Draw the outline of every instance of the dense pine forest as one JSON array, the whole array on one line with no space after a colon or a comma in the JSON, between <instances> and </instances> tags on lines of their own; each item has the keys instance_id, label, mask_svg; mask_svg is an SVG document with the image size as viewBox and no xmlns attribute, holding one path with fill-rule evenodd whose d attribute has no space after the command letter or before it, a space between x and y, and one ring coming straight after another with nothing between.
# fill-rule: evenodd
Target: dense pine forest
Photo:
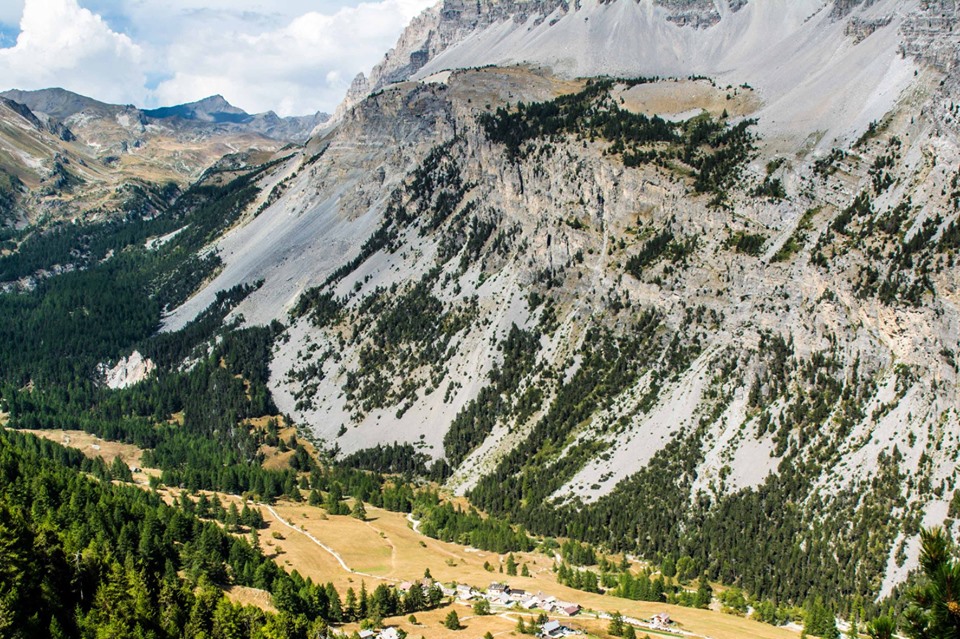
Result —
<instances>
[{"instance_id":1,"label":"dense pine forest","mask_svg":"<svg viewBox=\"0 0 960 639\"><path fill-rule=\"evenodd\" d=\"M216 524L202 521L181 508L164 505L158 496L132 486L110 484L111 471L103 462L92 462L77 452L43 440L6 431L0 433L0 567L0 634L9 637L159 637L314 637L323 635L327 619L338 615L331 613L331 600L338 598L335 589L287 574L241 536L231 535ZM257 587L273 592L280 614L267 614L256 608L229 603L220 587L229 584Z\"/></svg>"}]
</instances>

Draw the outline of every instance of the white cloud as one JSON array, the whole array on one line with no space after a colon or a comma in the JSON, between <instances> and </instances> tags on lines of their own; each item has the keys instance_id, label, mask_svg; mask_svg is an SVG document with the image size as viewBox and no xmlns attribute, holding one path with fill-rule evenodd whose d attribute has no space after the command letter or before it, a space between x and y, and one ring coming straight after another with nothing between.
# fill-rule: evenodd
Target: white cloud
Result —
<instances>
[{"instance_id":1,"label":"white cloud","mask_svg":"<svg viewBox=\"0 0 960 639\"><path fill-rule=\"evenodd\" d=\"M248 112L272 110L285 115L334 110L356 73L369 70L395 42L409 20L437 0L221 0L1 0L0 21L22 14L19 39L13 47L0 49L0 89L60 86L104 101L130 103L150 107L187 102L218 93Z\"/></svg>"},{"instance_id":2,"label":"white cloud","mask_svg":"<svg viewBox=\"0 0 960 639\"><path fill-rule=\"evenodd\" d=\"M0 86L7 88L35 89L59 86L103 100L115 102L142 102L146 96L142 66L142 50L128 36L116 33L98 16L78 5L76 0L27 0L20 22L21 31L14 46L0 50Z\"/></svg>"},{"instance_id":3,"label":"white cloud","mask_svg":"<svg viewBox=\"0 0 960 639\"><path fill-rule=\"evenodd\" d=\"M405 25L418 13L435 0L381 0L342 8L331 14L309 12L294 19L280 28L254 34L224 30L212 24L189 38L180 38L168 48L168 64L173 73L171 78L159 84L155 96L160 103L173 103L193 100L215 93L221 93L229 100L250 111L275 110L282 115L308 112L320 109L331 111L339 101L356 73L369 70L394 43Z\"/></svg>"}]
</instances>

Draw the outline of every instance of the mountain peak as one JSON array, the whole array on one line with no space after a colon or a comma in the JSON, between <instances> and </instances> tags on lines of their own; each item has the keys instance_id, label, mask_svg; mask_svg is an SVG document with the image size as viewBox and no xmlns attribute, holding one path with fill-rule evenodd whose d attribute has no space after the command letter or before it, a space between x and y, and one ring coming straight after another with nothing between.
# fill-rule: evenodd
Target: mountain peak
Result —
<instances>
[{"instance_id":1,"label":"mountain peak","mask_svg":"<svg viewBox=\"0 0 960 639\"><path fill-rule=\"evenodd\" d=\"M246 112L230 103L220 94L216 94L188 104L183 106L190 106L196 109L211 113L227 113L246 114Z\"/></svg>"},{"instance_id":2,"label":"mountain peak","mask_svg":"<svg viewBox=\"0 0 960 639\"><path fill-rule=\"evenodd\" d=\"M143 111L149 117L160 119L177 117L182 119L218 123L245 123L253 117L243 110L232 105L220 94L216 94L197 101L173 106Z\"/></svg>"},{"instance_id":3,"label":"mountain peak","mask_svg":"<svg viewBox=\"0 0 960 639\"><path fill-rule=\"evenodd\" d=\"M64 119L81 111L92 109L98 111L110 110L111 106L107 104L59 87L28 91L15 89L2 92L0 96L24 105L34 112L43 113L58 119Z\"/></svg>"}]
</instances>

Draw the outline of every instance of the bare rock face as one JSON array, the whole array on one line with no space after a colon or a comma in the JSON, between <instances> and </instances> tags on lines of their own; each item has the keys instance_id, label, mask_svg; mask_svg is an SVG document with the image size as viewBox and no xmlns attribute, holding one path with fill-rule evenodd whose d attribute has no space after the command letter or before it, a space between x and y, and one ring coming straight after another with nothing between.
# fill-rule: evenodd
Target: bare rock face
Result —
<instances>
[{"instance_id":1,"label":"bare rock face","mask_svg":"<svg viewBox=\"0 0 960 639\"><path fill-rule=\"evenodd\" d=\"M147 379L156 368L154 362L142 356L137 350L130 355L122 359L112 367L101 366L101 372L104 378L104 384L111 389L122 389L131 387Z\"/></svg>"},{"instance_id":2,"label":"bare rock face","mask_svg":"<svg viewBox=\"0 0 960 639\"><path fill-rule=\"evenodd\" d=\"M716 75L749 65L749 55L757 62L792 55L793 34L809 20L827 17L826 24L837 23L855 44L880 31L908 20L907 29L945 31L952 14L934 18L938 8L925 3L878 0L813 0L760 2L699 0L581 0L574 2L543 0L524 2L513 0L445 0L413 20L396 45L362 82L354 84L338 113L352 106L363 96L393 83L449 69L478 67L490 64L539 64L569 76L618 75ZM904 39L912 54L922 51L944 58L945 53L933 53L921 37ZM746 78L730 76L738 84Z\"/></svg>"},{"instance_id":3,"label":"bare rock face","mask_svg":"<svg viewBox=\"0 0 960 639\"><path fill-rule=\"evenodd\" d=\"M617 0L577 0L571 3L567 0L444 0L436 6L427 10L411 22L396 45L372 71L365 83L354 83L337 113L354 104L362 97L387 85L413 77L425 65L450 47L495 24L510 23L517 25L539 25L546 21L551 24L572 11L578 11L585 6L614 4ZM717 3L711 0L627 0L643 11L642 5L652 3L663 10L665 19L676 26L703 29L718 23L721 16ZM746 4L746 0L735 0L729 4L723 3L731 12L736 12Z\"/></svg>"},{"instance_id":4,"label":"bare rock face","mask_svg":"<svg viewBox=\"0 0 960 639\"><path fill-rule=\"evenodd\" d=\"M844 18L857 8L868 8L874 4L877 0L834 0L830 16L836 19Z\"/></svg>"},{"instance_id":5,"label":"bare rock face","mask_svg":"<svg viewBox=\"0 0 960 639\"><path fill-rule=\"evenodd\" d=\"M916 57L945 71L956 73L960 56L960 32L956 28L960 17L956 3L948 0L922 0L918 9L910 14L903 27L904 39L902 49L903 54Z\"/></svg>"}]
</instances>

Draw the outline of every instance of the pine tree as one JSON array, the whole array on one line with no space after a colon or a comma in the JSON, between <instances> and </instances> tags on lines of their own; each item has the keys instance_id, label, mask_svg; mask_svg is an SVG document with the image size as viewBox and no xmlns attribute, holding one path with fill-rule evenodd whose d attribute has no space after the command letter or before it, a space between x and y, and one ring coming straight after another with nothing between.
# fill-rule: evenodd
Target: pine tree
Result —
<instances>
[{"instance_id":1,"label":"pine tree","mask_svg":"<svg viewBox=\"0 0 960 639\"><path fill-rule=\"evenodd\" d=\"M840 635L836 625L835 617L832 611L825 606L821 597L817 597L813 601L809 603L804 612L804 630L807 634L812 635L826 639L838 639Z\"/></svg>"},{"instance_id":2,"label":"pine tree","mask_svg":"<svg viewBox=\"0 0 960 639\"><path fill-rule=\"evenodd\" d=\"M444 621L444 625L447 629L454 630L458 630L462 629L459 618L455 610L451 610L448 614Z\"/></svg>"},{"instance_id":3,"label":"pine tree","mask_svg":"<svg viewBox=\"0 0 960 639\"><path fill-rule=\"evenodd\" d=\"M133 482L133 477L130 469L120 456L116 456L112 462L111 471L111 475L114 480L126 482Z\"/></svg>"},{"instance_id":4,"label":"pine tree","mask_svg":"<svg viewBox=\"0 0 960 639\"><path fill-rule=\"evenodd\" d=\"M344 618L344 613L338 591L335 588L332 583L328 583L326 587L326 592L328 600L328 612L330 620L336 622L342 621Z\"/></svg>"},{"instance_id":5,"label":"pine tree","mask_svg":"<svg viewBox=\"0 0 960 639\"><path fill-rule=\"evenodd\" d=\"M609 634L616 636L622 636L624 632L624 622L621 613L618 611L612 615L608 628Z\"/></svg>"},{"instance_id":6,"label":"pine tree","mask_svg":"<svg viewBox=\"0 0 960 639\"><path fill-rule=\"evenodd\" d=\"M426 602L423 591L419 584L414 583L404 596L403 606L405 611L413 613L424 609Z\"/></svg>"},{"instance_id":7,"label":"pine tree","mask_svg":"<svg viewBox=\"0 0 960 639\"><path fill-rule=\"evenodd\" d=\"M513 553L510 553L506 560L506 574L509 576L517 576L517 564Z\"/></svg>"},{"instance_id":8,"label":"pine tree","mask_svg":"<svg viewBox=\"0 0 960 639\"><path fill-rule=\"evenodd\" d=\"M700 577L698 587L695 598L695 607L700 608L708 608L712 600L712 588L710 585L706 574L705 573Z\"/></svg>"},{"instance_id":9,"label":"pine tree","mask_svg":"<svg viewBox=\"0 0 960 639\"><path fill-rule=\"evenodd\" d=\"M921 531L921 543L920 566L926 578L926 583L909 593L911 602L904 614L904 633L912 639L935 639L960 637L960 579L960 563L951 557L953 550L952 545L942 528Z\"/></svg>"},{"instance_id":10,"label":"pine tree","mask_svg":"<svg viewBox=\"0 0 960 639\"><path fill-rule=\"evenodd\" d=\"M867 624L866 630L871 639L892 639L896 630L896 623L888 616L882 615ZM852 634L849 636L857 636Z\"/></svg>"},{"instance_id":11,"label":"pine tree","mask_svg":"<svg viewBox=\"0 0 960 639\"><path fill-rule=\"evenodd\" d=\"M663 561L661 568L661 574L665 577L671 578L676 576L676 564L674 560L672 555L668 555Z\"/></svg>"},{"instance_id":12,"label":"pine tree","mask_svg":"<svg viewBox=\"0 0 960 639\"><path fill-rule=\"evenodd\" d=\"M851 615L849 626L847 634L847 639L859 639L859 632L856 615Z\"/></svg>"},{"instance_id":13,"label":"pine tree","mask_svg":"<svg viewBox=\"0 0 960 639\"><path fill-rule=\"evenodd\" d=\"M358 599L358 618L364 618L367 616L369 609L369 599L365 583L365 581L361 581L361 587Z\"/></svg>"},{"instance_id":14,"label":"pine tree","mask_svg":"<svg viewBox=\"0 0 960 639\"><path fill-rule=\"evenodd\" d=\"M346 619L356 619L359 615L359 610L358 610L356 594L352 587L348 587L343 606L343 613Z\"/></svg>"},{"instance_id":15,"label":"pine tree","mask_svg":"<svg viewBox=\"0 0 960 639\"><path fill-rule=\"evenodd\" d=\"M427 596L428 602L431 608L435 608L439 605L443 598L443 593L440 587L436 584L435 584L428 589Z\"/></svg>"},{"instance_id":16,"label":"pine tree","mask_svg":"<svg viewBox=\"0 0 960 639\"><path fill-rule=\"evenodd\" d=\"M363 502L359 499L356 499L353 508L351 512L351 516L362 521L366 521L367 515Z\"/></svg>"}]
</instances>

